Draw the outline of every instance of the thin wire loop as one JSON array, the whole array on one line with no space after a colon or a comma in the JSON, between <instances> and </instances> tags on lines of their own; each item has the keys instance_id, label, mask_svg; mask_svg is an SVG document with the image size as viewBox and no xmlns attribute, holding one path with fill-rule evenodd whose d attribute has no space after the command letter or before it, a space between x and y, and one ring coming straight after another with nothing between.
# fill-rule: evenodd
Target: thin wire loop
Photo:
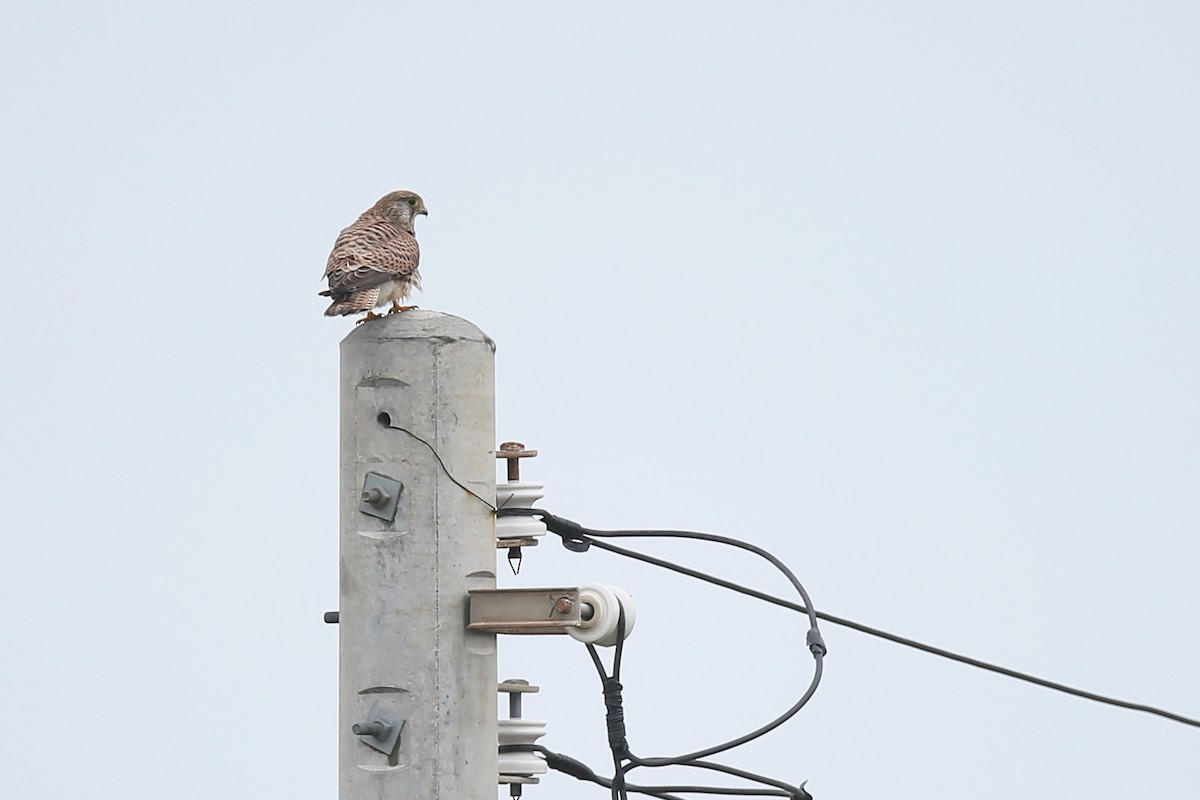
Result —
<instances>
[{"instance_id":1,"label":"thin wire loop","mask_svg":"<svg viewBox=\"0 0 1200 800\"><path fill-rule=\"evenodd\" d=\"M496 506L486 500L462 483L450 472L436 448L422 437L403 427L392 423L389 416L387 422L384 426L390 429L401 431L427 447L436 459L442 471L453 483L493 511L497 511Z\"/></svg>"}]
</instances>

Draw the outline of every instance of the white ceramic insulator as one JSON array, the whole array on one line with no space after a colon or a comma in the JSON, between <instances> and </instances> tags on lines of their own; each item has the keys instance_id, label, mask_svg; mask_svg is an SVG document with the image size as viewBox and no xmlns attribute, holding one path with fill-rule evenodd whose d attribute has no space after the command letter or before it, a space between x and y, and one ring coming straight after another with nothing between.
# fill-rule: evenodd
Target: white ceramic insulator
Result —
<instances>
[{"instance_id":1,"label":"white ceramic insulator","mask_svg":"<svg viewBox=\"0 0 1200 800\"><path fill-rule=\"evenodd\" d=\"M636 610L631 596L625 590L618 587L595 583L587 583L580 586L580 603L592 607L591 618L583 620L581 626L567 628L567 632L574 638L582 642L611 647L617 643L620 610L624 608L624 635L626 639L632 633L636 620Z\"/></svg>"},{"instance_id":2,"label":"white ceramic insulator","mask_svg":"<svg viewBox=\"0 0 1200 800\"><path fill-rule=\"evenodd\" d=\"M538 739L546 735L548 725L545 721L521 718L499 720L499 745L531 745ZM499 752L498 771L500 775L530 776L547 772L546 761L531 751Z\"/></svg>"},{"instance_id":3,"label":"white ceramic insulator","mask_svg":"<svg viewBox=\"0 0 1200 800\"><path fill-rule=\"evenodd\" d=\"M534 503L544 497L544 484L532 482L509 482L497 484L496 488L497 508L531 508ZM545 524L534 517L518 516L505 516L496 518L496 534L498 539L511 539L543 536L547 531Z\"/></svg>"}]
</instances>

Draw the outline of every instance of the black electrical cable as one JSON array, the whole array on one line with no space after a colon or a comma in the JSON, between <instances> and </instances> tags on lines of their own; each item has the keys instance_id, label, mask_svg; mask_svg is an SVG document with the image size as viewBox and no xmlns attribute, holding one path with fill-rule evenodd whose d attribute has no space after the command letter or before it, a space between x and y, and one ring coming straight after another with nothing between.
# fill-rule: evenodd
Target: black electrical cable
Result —
<instances>
[{"instance_id":1,"label":"black electrical cable","mask_svg":"<svg viewBox=\"0 0 1200 800\"><path fill-rule=\"evenodd\" d=\"M722 764L703 760L696 760L687 764L687 766L715 771L776 787L781 791L783 796L798 798L810 797L804 787L807 781L802 782L799 786L794 786L788 783Z\"/></svg>"},{"instance_id":2,"label":"black electrical cable","mask_svg":"<svg viewBox=\"0 0 1200 800\"><path fill-rule=\"evenodd\" d=\"M619 606L612 669L611 674L606 671L594 644L587 643L586 648L602 684L605 701L608 740L614 767L614 776L609 787L614 800L623 800L626 792L634 790L625 780L626 773L635 767L656 765L632 755L626 736L620 678L624 651L626 620L624 607ZM748 788L726 790L719 787L637 787L644 792L649 788L657 792L711 793L756 796L779 796L803 800L810 797L804 789L767 777L743 770L711 762L695 760L680 763L680 766L690 766L722 772L777 788L768 790Z\"/></svg>"},{"instance_id":3,"label":"black electrical cable","mask_svg":"<svg viewBox=\"0 0 1200 800\"><path fill-rule=\"evenodd\" d=\"M675 797L675 793L720 794L735 796L756 796L798 798L802 800L811 800L811 796L802 787L788 787L785 783L781 789L756 789L745 787L718 787L682 785L674 786L650 786L626 784L624 788L632 793L682 800ZM595 783L606 788L612 788L613 781L597 774L583 763L573 758L552 751L542 745L534 744L500 745L499 752L537 752L545 757L548 767L583 781ZM732 774L743 774L741 770L721 769Z\"/></svg>"},{"instance_id":4,"label":"black electrical cable","mask_svg":"<svg viewBox=\"0 0 1200 800\"><path fill-rule=\"evenodd\" d=\"M590 782L611 789L613 785L612 780L596 774L590 767L574 758L557 753L540 744L499 745L499 752L538 752L544 756L548 767L586 782ZM683 800L674 795L657 791L652 787L644 787L627 784L624 788L630 792L663 798L663 800Z\"/></svg>"},{"instance_id":5,"label":"black electrical cable","mask_svg":"<svg viewBox=\"0 0 1200 800\"><path fill-rule=\"evenodd\" d=\"M715 542L749 551L765 559L782 572L810 608L812 604L806 590L792 571L779 559L761 547L725 536L687 531L651 531L647 530L599 531L585 527L539 509L504 509L496 513L503 515L536 515L541 517L548 530L560 536L568 546L595 543L595 537L681 538ZM723 743L679 756L639 759L631 766L664 766L682 764L730 750L769 733L793 717L813 696L823 674L823 659L827 649L818 629L816 613L809 612L810 627L807 636L807 642L815 662L813 677L807 689L795 703L780 716L748 733Z\"/></svg>"},{"instance_id":6,"label":"black electrical cable","mask_svg":"<svg viewBox=\"0 0 1200 800\"><path fill-rule=\"evenodd\" d=\"M560 534L567 549L581 550L592 544L610 552L664 568L805 614L815 615L818 619L937 656L1081 698L1112 706L1154 715L1186 725L1200 728L1200 720L1144 704L1130 702L1102 695L987 662L892 633L825 612L813 611L810 603L803 605L659 558L591 538L595 534L604 535L566 520L570 534ZM562 520L540 509L505 509L497 513L503 515L523 515Z\"/></svg>"},{"instance_id":7,"label":"black electrical cable","mask_svg":"<svg viewBox=\"0 0 1200 800\"><path fill-rule=\"evenodd\" d=\"M758 789L746 787L717 787L695 786L671 786L660 786L648 787L660 792L681 793L691 793L714 794L741 796L762 796L793 797L790 793L781 790L769 789Z\"/></svg>"},{"instance_id":8,"label":"black electrical cable","mask_svg":"<svg viewBox=\"0 0 1200 800\"><path fill-rule=\"evenodd\" d=\"M879 629L825 612L816 611L816 616L821 620L845 627L934 655L1060 692L1112 706L1151 714L1194 727L1200 727L1200 721L1158 708L1104 696L977 659ZM803 613L809 611L806 607L784 599L651 556L601 541L592 541L593 545L610 552L662 567L787 608Z\"/></svg>"},{"instance_id":9,"label":"black electrical cable","mask_svg":"<svg viewBox=\"0 0 1200 800\"><path fill-rule=\"evenodd\" d=\"M631 766L626 763L631 757L625 730L622 691L623 687L620 681L620 672L624 649L626 619L624 607L618 603L618 613L612 672L606 672L594 644L587 642L586 647L601 681L606 711L607 738L613 762L614 775L610 789L613 800L626 800L625 774Z\"/></svg>"},{"instance_id":10,"label":"black electrical cable","mask_svg":"<svg viewBox=\"0 0 1200 800\"><path fill-rule=\"evenodd\" d=\"M448 469L441 456L433 445L417 434L401 426L393 424L389 414L382 412L377 418L378 423L390 429L401 431L422 444L433 454L444 474L456 485L491 510L496 511L496 507L458 480Z\"/></svg>"},{"instance_id":11,"label":"black electrical cable","mask_svg":"<svg viewBox=\"0 0 1200 800\"><path fill-rule=\"evenodd\" d=\"M636 766L664 766L690 762L732 749L758 738L777 728L798 713L814 694L823 674L823 657L827 651L819 632L816 614L809 611L810 627L807 639L815 661L814 674L810 685L798 701L776 719L744 735L718 745L676 757L664 758L637 759ZM714 542L749 551L767 560L785 575L809 608L813 605L807 592L791 570L779 559L761 547L729 537L713 534L685 531L659 531L641 530L601 531L583 528L585 535L591 537L618 538L680 538ZM543 518L550 530L552 524Z\"/></svg>"},{"instance_id":12,"label":"black electrical cable","mask_svg":"<svg viewBox=\"0 0 1200 800\"><path fill-rule=\"evenodd\" d=\"M761 796L779 796L802 800L812 797L803 788L728 766L699 760L700 756L730 749L765 734L791 717L809 700L820 680L824 647L818 631L810 630L808 639L817 663L813 681L801 700L781 717L747 735L707 750L675 758L645 759L633 755L627 743L619 680L625 641L625 609L619 606L611 676L605 669L594 644L588 643L587 649L602 683L605 698L608 739L614 766L614 775L611 788L613 800L623 800L629 787L624 777L633 768L674 765L698 767L722 772L777 788L767 789L745 787L733 789L691 786L649 787L658 792L672 792ZM661 535L676 535L683 538L697 538L740 546L765 557L785 573L807 600L807 595L795 577L785 565L761 548L724 537L686 532L669 532ZM613 534L636 536L643 532L624 532Z\"/></svg>"}]
</instances>

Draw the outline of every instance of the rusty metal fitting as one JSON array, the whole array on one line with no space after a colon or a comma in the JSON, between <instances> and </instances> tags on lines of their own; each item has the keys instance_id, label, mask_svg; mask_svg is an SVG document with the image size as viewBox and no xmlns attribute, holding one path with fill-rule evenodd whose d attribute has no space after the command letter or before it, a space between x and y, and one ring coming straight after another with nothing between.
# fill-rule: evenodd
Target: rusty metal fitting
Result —
<instances>
[{"instance_id":1,"label":"rusty metal fitting","mask_svg":"<svg viewBox=\"0 0 1200 800\"><path fill-rule=\"evenodd\" d=\"M535 457L539 454L537 450L526 450L523 443L510 441L501 443L496 453L497 459L507 459L507 481L516 482L520 480L520 472L519 463L520 459Z\"/></svg>"}]
</instances>

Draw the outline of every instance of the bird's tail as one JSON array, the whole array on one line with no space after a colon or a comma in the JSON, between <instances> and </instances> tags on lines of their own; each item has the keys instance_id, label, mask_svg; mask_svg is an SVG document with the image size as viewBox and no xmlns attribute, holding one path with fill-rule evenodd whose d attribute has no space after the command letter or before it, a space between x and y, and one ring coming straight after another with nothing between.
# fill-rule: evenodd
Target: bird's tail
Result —
<instances>
[{"instance_id":1,"label":"bird's tail","mask_svg":"<svg viewBox=\"0 0 1200 800\"><path fill-rule=\"evenodd\" d=\"M343 316L358 313L366 309L359 308L357 304L344 299L342 300L334 300L324 313L325 316Z\"/></svg>"},{"instance_id":2,"label":"bird's tail","mask_svg":"<svg viewBox=\"0 0 1200 800\"><path fill-rule=\"evenodd\" d=\"M324 312L326 316L348 315L370 311L377 303L380 291L379 287L371 287L355 290L348 293L329 290L319 293L323 295L330 296L332 301L330 307Z\"/></svg>"}]
</instances>

